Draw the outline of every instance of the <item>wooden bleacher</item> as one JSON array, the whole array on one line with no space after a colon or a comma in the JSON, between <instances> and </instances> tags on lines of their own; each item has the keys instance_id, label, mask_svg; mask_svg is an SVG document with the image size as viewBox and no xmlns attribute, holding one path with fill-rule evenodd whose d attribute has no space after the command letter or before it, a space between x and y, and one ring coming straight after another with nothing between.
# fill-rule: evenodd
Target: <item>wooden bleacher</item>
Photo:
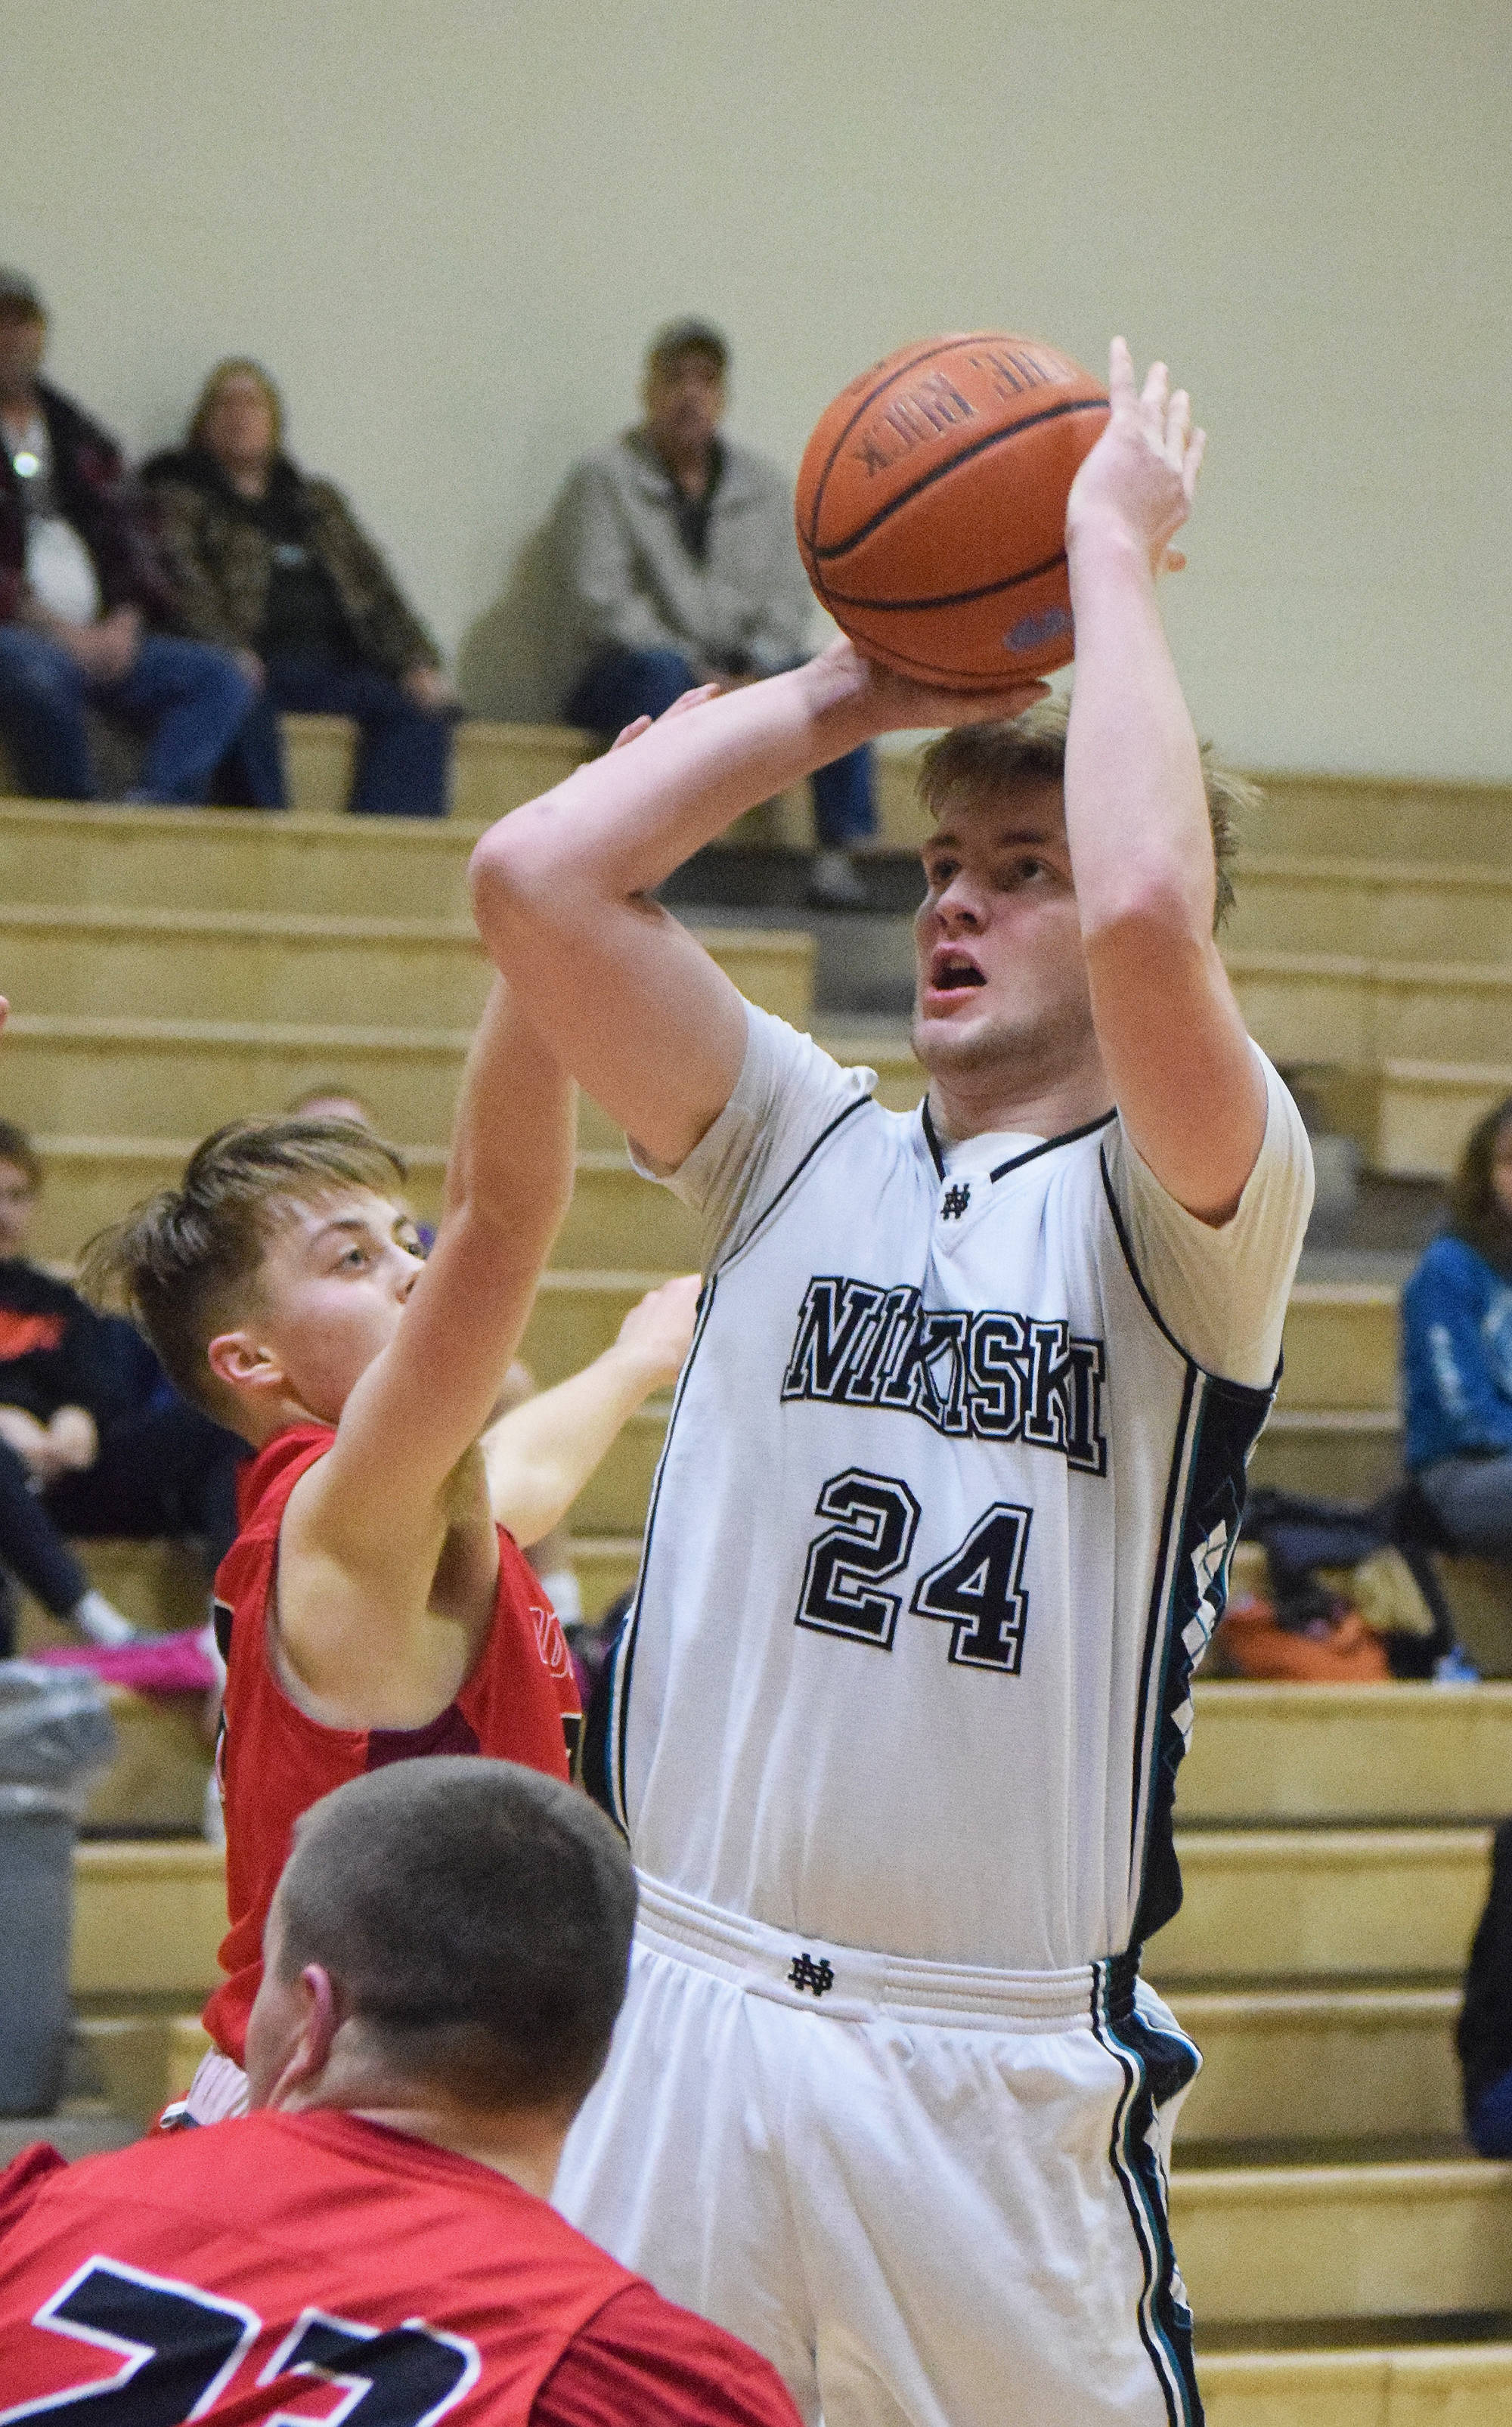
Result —
<instances>
[{"instance_id":1,"label":"wooden bleacher","mask_svg":"<svg viewBox=\"0 0 1512 2427\"><path fill-rule=\"evenodd\" d=\"M1211 2427L1512 2427L1512 2169L1471 2160L1457 2142L1456 1982L1484 1885L1489 1830L1512 1778L1512 1686L1350 1688L1205 1686L1178 1806L1188 1902L1150 1949L1148 1970L1208 2053L1179 2133L1172 2210L1195 2310ZM456 816L435 827L343 819L340 732L295 736L301 810L286 817L0 806L0 969L17 1009L0 1065L0 1106L36 1130L51 1167L41 1251L67 1258L89 1231L171 1172L203 1129L238 1112L277 1108L302 1085L347 1079L412 1150L416 1201L433 1209L461 1054L486 973L466 924L465 861L477 827L576 763L578 736L466 726L459 737ZM1500 916L1512 884L1512 791L1278 779L1249 843L1228 957L1261 1041L1315 1082L1382 1170L1440 1172L1512 1063L1512 949ZM187 2081L203 2044L195 2017L223 1924L221 1858L200 1843L114 1839L80 1847L73 1971L87 2060L103 2103L140 2120ZM1387 1285L1309 1281L1293 1298L1280 1405L1253 1471L1328 1493L1374 1489L1396 1458L1395 1296ZM548 1380L604 1345L639 1288L692 1259L691 1230L674 1199L635 1181L617 1133L584 1107L576 1202L539 1295L526 1351ZM108 1827L190 1826L205 1757L190 1711L147 1714L119 1705L127 1748L92 1816ZM635 1418L573 1515L589 1607L627 1582L666 1410ZM746 991L806 1024L811 1017L812 938L723 928L716 947ZM174 1623L197 1606L198 1580L172 1551L99 1545L90 1559L115 1600ZM915 1100L920 1079L898 1036L843 1040L882 1070L885 1100ZM886 771L884 840L901 848L919 833L901 774ZM772 840L803 840L804 809L790 799L755 817Z\"/></svg>"}]
</instances>

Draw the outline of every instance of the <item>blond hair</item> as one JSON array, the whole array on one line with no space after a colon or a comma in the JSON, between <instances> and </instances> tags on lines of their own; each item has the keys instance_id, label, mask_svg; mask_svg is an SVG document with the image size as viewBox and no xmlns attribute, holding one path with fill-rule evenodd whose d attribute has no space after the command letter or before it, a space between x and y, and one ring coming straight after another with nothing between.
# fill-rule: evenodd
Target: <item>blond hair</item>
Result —
<instances>
[{"instance_id":1,"label":"blond hair","mask_svg":"<svg viewBox=\"0 0 1512 2427\"><path fill-rule=\"evenodd\" d=\"M178 1187L162 1190L91 1240L84 1253L82 1277L86 1292L98 1301L122 1303L145 1333L178 1389L219 1422L227 1423L236 1409L236 1396L210 1373L205 1353L210 1341L240 1318L255 1297L257 1277L269 1242L288 1213L359 1189L390 1197L407 1176L399 1150L351 1121L284 1117L228 1124L204 1140L189 1160Z\"/></svg>"},{"instance_id":2,"label":"blond hair","mask_svg":"<svg viewBox=\"0 0 1512 2427\"><path fill-rule=\"evenodd\" d=\"M1015 720L963 725L945 733L925 751L918 779L922 805L937 819L951 800L975 801L1026 780L1063 783L1070 702L1059 696L1040 701ZM1216 888L1214 929L1222 923L1235 901L1230 870L1239 847L1238 822L1257 809L1263 798L1258 788L1222 765L1209 744L1202 744L1200 757L1214 856Z\"/></svg>"},{"instance_id":3,"label":"blond hair","mask_svg":"<svg viewBox=\"0 0 1512 2427\"><path fill-rule=\"evenodd\" d=\"M187 445L204 448L204 430L219 399L221 388L233 378L249 377L259 384L270 408L274 451L282 448L285 428L285 414L281 394L274 381L262 366L250 357L229 357L218 362L205 380L190 418L187 434Z\"/></svg>"}]
</instances>

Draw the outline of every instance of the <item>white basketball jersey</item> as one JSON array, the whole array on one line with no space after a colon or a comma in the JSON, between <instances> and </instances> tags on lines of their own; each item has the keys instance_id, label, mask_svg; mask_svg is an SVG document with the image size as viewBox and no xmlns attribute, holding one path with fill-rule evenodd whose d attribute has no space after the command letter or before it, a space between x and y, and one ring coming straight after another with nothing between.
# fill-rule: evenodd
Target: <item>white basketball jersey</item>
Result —
<instances>
[{"instance_id":1,"label":"white basketball jersey","mask_svg":"<svg viewBox=\"0 0 1512 2427\"><path fill-rule=\"evenodd\" d=\"M610 1782L640 1867L689 1895L804 1936L950 1963L1054 1971L1123 1951L1161 1926L1180 1901L1171 1827L1175 1776L1192 1726L1191 1672L1221 1612L1250 1452L1272 1393L1210 1376L1171 1337L1135 1266L1108 1171L1116 1115L965 1177L947 1171L925 1113L891 1115L832 1076L821 1135L746 1202L730 1248L710 1269L653 1496L636 1606L622 1642L610 1715Z\"/></svg>"}]
</instances>

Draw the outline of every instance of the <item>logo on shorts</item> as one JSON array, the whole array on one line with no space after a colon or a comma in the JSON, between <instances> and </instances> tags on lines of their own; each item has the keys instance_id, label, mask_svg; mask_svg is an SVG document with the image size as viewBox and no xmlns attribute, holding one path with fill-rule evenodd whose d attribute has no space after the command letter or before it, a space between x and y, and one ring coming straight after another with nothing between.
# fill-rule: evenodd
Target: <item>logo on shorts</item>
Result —
<instances>
[{"instance_id":1,"label":"logo on shorts","mask_svg":"<svg viewBox=\"0 0 1512 2427\"><path fill-rule=\"evenodd\" d=\"M816 1963L805 1949L793 1959L789 1975L790 1984L798 1991L810 1990L817 2000L833 1989L836 1980L833 1967L826 1958Z\"/></svg>"}]
</instances>

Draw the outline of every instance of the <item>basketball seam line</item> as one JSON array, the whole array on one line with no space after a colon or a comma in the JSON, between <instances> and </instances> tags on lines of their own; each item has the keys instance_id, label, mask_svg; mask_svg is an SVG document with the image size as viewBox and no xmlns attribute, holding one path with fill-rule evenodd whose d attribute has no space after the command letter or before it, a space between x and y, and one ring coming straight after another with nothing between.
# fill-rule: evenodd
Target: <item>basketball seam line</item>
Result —
<instances>
[{"instance_id":1,"label":"basketball seam line","mask_svg":"<svg viewBox=\"0 0 1512 2427\"><path fill-rule=\"evenodd\" d=\"M954 607L982 600L1044 576L1067 563L1064 548L1041 563L1000 581L960 593L916 599L876 600L849 596L823 584L821 595L824 600L839 605L863 609L870 612L913 611Z\"/></svg>"},{"instance_id":2,"label":"basketball seam line","mask_svg":"<svg viewBox=\"0 0 1512 2427\"><path fill-rule=\"evenodd\" d=\"M817 564L850 552L876 530L894 513L949 473L968 463L992 447L1053 419L1091 410L1106 413L1110 410L1106 399L1100 397L1064 401L1013 424L1010 428L994 430L953 457L949 462L922 474L910 487L892 498L866 524L841 543L821 548L809 542L809 550Z\"/></svg>"},{"instance_id":3,"label":"basketball seam line","mask_svg":"<svg viewBox=\"0 0 1512 2427\"><path fill-rule=\"evenodd\" d=\"M924 350L899 366L883 381L870 391L836 440L815 487L806 543L812 551L824 489L839 454L859 422L884 394L900 380L941 353L949 351L964 340L960 334L935 342L921 341Z\"/></svg>"}]
</instances>

